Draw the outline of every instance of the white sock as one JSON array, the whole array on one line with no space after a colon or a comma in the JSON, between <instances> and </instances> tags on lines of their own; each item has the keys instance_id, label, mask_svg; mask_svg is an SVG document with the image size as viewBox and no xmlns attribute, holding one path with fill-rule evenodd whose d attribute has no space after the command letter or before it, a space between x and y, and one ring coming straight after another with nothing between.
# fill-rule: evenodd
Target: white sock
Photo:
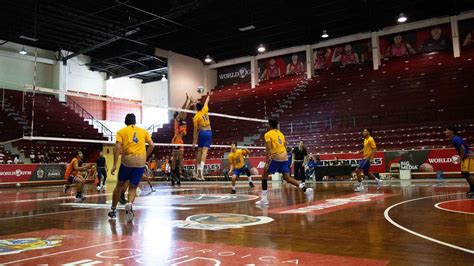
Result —
<instances>
[{"instance_id":1,"label":"white sock","mask_svg":"<svg viewBox=\"0 0 474 266\"><path fill-rule=\"evenodd\" d=\"M232 190L236 190L236 187L234 186L232 186Z\"/></svg>"},{"instance_id":2,"label":"white sock","mask_svg":"<svg viewBox=\"0 0 474 266\"><path fill-rule=\"evenodd\" d=\"M305 183L301 183L300 182L299 187L301 190L304 186L305 188Z\"/></svg>"},{"instance_id":3,"label":"white sock","mask_svg":"<svg viewBox=\"0 0 474 266\"><path fill-rule=\"evenodd\" d=\"M363 183L362 182L358 182L358 186L361 187L363 187Z\"/></svg>"},{"instance_id":4,"label":"white sock","mask_svg":"<svg viewBox=\"0 0 474 266\"><path fill-rule=\"evenodd\" d=\"M248 177L248 181L251 182L252 182L252 178L250 177Z\"/></svg>"},{"instance_id":5,"label":"white sock","mask_svg":"<svg viewBox=\"0 0 474 266\"><path fill-rule=\"evenodd\" d=\"M262 195L261 193L262 197L267 197L267 190L262 190Z\"/></svg>"}]
</instances>

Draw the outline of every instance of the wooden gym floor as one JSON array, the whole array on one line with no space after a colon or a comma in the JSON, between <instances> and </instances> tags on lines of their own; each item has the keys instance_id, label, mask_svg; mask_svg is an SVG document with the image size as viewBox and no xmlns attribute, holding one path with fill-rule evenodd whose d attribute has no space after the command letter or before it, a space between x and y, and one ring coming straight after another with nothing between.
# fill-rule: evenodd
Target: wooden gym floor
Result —
<instances>
[{"instance_id":1,"label":"wooden gym floor","mask_svg":"<svg viewBox=\"0 0 474 266\"><path fill-rule=\"evenodd\" d=\"M105 192L98 192L94 186L87 185L87 197L84 203L75 203L71 193L63 194L61 186L0 189L0 264L7 265L269 265L474 265L474 200L464 197L468 185L460 179L448 182L424 181L390 182L377 191L374 184L368 185L366 193L354 193L352 182L326 182L309 185L315 189L315 200L309 203L299 190L279 182L271 182L269 194L270 204L267 209L255 206L260 185L258 180L254 189L247 188L246 182L238 182L237 195L229 195L229 183L184 183L181 188L173 188L163 183L155 184L156 192L151 193L147 185L142 183L142 193L134 205L136 217L133 223L126 223L124 211L120 210L116 221L109 221L107 216L114 184L109 184Z\"/></svg>"}]
</instances>

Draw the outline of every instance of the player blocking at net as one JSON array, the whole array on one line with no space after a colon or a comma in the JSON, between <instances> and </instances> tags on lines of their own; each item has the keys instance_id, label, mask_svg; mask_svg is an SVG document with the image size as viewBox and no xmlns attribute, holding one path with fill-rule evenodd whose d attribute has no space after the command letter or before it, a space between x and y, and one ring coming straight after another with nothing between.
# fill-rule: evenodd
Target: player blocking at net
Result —
<instances>
[{"instance_id":1,"label":"player blocking at net","mask_svg":"<svg viewBox=\"0 0 474 266\"><path fill-rule=\"evenodd\" d=\"M174 148L171 159L171 182L173 187L175 183L180 187L180 176L184 170L183 160L184 154L184 142L183 138L187 133L186 116L187 116L185 112L174 112L174 135L172 139L172 144L178 144ZM190 98L186 93L186 99L181 109L189 109L194 102L193 97Z\"/></svg>"},{"instance_id":2,"label":"player blocking at net","mask_svg":"<svg viewBox=\"0 0 474 266\"><path fill-rule=\"evenodd\" d=\"M244 156L249 154L251 152L247 149L237 149L236 143L231 143L231 152L228 157L230 167L229 174L231 177L232 187L231 194L236 194L236 180L241 174L245 173L248 177L249 185L252 189L254 186L252 180L250 171L245 164Z\"/></svg>"},{"instance_id":3,"label":"player blocking at net","mask_svg":"<svg viewBox=\"0 0 474 266\"><path fill-rule=\"evenodd\" d=\"M280 173L283 175L283 179L290 184L301 189L306 195L308 201L312 201L314 197L314 192L312 188L307 188L305 184L298 181L290 176L290 170L288 162L288 157L286 147L286 142L285 137L278 128L278 120L273 118L268 121L268 130L264 137L266 148L266 163L262 177L262 188L261 199L255 203L258 205L267 205L269 204L267 192L268 186L268 182L267 180L270 174Z\"/></svg>"}]
</instances>

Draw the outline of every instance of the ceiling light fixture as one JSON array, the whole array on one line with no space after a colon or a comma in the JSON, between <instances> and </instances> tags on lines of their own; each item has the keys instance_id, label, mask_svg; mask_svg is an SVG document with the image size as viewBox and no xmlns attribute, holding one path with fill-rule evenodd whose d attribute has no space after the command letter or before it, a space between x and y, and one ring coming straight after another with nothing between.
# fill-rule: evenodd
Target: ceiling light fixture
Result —
<instances>
[{"instance_id":1,"label":"ceiling light fixture","mask_svg":"<svg viewBox=\"0 0 474 266\"><path fill-rule=\"evenodd\" d=\"M265 52L266 50L266 48L262 45L264 44L260 44L258 48L257 49L258 52L261 53Z\"/></svg>"},{"instance_id":2,"label":"ceiling light fixture","mask_svg":"<svg viewBox=\"0 0 474 266\"><path fill-rule=\"evenodd\" d=\"M208 54L204 60L204 62L209 64L210 63L213 61L211 57L210 57Z\"/></svg>"},{"instance_id":3,"label":"ceiling light fixture","mask_svg":"<svg viewBox=\"0 0 474 266\"><path fill-rule=\"evenodd\" d=\"M24 55L28 54L27 53L27 52L24 47L24 45L21 50L20 49L19 54Z\"/></svg>"},{"instance_id":4,"label":"ceiling light fixture","mask_svg":"<svg viewBox=\"0 0 474 266\"><path fill-rule=\"evenodd\" d=\"M327 38L330 36L327 34L327 30L323 30L323 32L321 36L323 38Z\"/></svg>"},{"instance_id":5,"label":"ceiling light fixture","mask_svg":"<svg viewBox=\"0 0 474 266\"><path fill-rule=\"evenodd\" d=\"M256 29L257 28L253 25L249 25L249 26L238 28L239 31L243 32Z\"/></svg>"},{"instance_id":6,"label":"ceiling light fixture","mask_svg":"<svg viewBox=\"0 0 474 266\"><path fill-rule=\"evenodd\" d=\"M400 23L406 22L407 21L407 17L403 14L405 13L400 13L398 19L396 20Z\"/></svg>"}]
</instances>

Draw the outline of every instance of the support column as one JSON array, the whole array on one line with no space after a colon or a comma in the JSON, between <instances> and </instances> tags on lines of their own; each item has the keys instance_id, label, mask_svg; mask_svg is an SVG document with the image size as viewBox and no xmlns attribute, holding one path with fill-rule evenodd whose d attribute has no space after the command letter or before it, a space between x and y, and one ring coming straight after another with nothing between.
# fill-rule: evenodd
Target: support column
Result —
<instances>
[{"instance_id":1,"label":"support column","mask_svg":"<svg viewBox=\"0 0 474 266\"><path fill-rule=\"evenodd\" d=\"M66 97L64 93L60 93L63 92L67 92L67 77L68 73L67 68L68 68L67 63L67 61L60 61L59 63L58 61L59 73L59 89L59 101L62 102L66 102Z\"/></svg>"},{"instance_id":2,"label":"support column","mask_svg":"<svg viewBox=\"0 0 474 266\"><path fill-rule=\"evenodd\" d=\"M306 65L307 79L311 79L313 77L314 71L314 63L313 53L310 45L306 45Z\"/></svg>"},{"instance_id":3,"label":"support column","mask_svg":"<svg viewBox=\"0 0 474 266\"><path fill-rule=\"evenodd\" d=\"M379 39L378 32L374 32L376 31L372 32L371 33L371 40L372 50L373 64L373 68L374 70L378 70L381 62L380 61L380 54L379 49L380 51L379 44Z\"/></svg>"},{"instance_id":4,"label":"support column","mask_svg":"<svg viewBox=\"0 0 474 266\"><path fill-rule=\"evenodd\" d=\"M460 57L460 45L459 34L458 21L457 16L450 16L450 21L452 37L453 55L456 59L456 57Z\"/></svg>"},{"instance_id":5,"label":"support column","mask_svg":"<svg viewBox=\"0 0 474 266\"><path fill-rule=\"evenodd\" d=\"M258 84L258 67L257 58L256 60L255 56L252 56L250 61L251 73L251 88L255 88Z\"/></svg>"}]
</instances>

